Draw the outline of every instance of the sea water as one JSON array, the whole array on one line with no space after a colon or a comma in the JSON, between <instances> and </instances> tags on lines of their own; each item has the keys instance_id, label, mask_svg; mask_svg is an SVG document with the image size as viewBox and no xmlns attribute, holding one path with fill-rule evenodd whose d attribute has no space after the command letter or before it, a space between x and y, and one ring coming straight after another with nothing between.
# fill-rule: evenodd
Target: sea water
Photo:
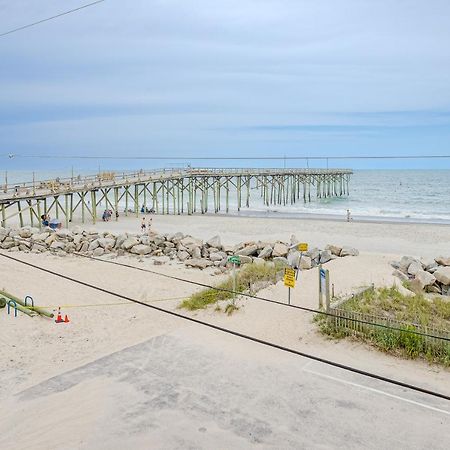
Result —
<instances>
[{"instance_id":1,"label":"sea water","mask_svg":"<svg viewBox=\"0 0 450 450\"><path fill-rule=\"evenodd\" d=\"M243 207L237 214L236 191L230 191L230 214L282 217L316 216L316 215L345 218L348 208L355 219L366 220L388 220L413 222L450 223L450 170L355 170L350 180L350 194L340 197L334 197L318 200L312 190L312 203L304 203L302 198L294 204L265 206L261 198L260 190L252 186L250 200L250 208ZM8 185L32 180L33 175L32 171L8 171ZM71 170L61 171L37 171L34 175L36 180L51 179L58 177L71 177ZM225 199L223 195L221 203L223 213ZM212 196L209 200L210 211L213 204ZM4 174L0 179L0 184L4 184ZM93 174L91 172L81 172L81 175Z\"/></svg>"}]
</instances>

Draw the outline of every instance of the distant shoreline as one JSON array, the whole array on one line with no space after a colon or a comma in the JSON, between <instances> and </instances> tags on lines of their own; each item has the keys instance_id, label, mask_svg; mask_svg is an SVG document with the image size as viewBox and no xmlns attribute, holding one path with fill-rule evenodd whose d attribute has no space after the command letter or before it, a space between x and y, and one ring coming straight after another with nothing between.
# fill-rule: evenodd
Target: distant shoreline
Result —
<instances>
[{"instance_id":1,"label":"distant shoreline","mask_svg":"<svg viewBox=\"0 0 450 450\"><path fill-rule=\"evenodd\" d=\"M241 210L241 212L232 211L228 213L222 212L204 214L210 216L253 218L263 218L299 220L323 221L338 222L347 222L345 214L339 215L335 214L301 213L297 212L293 213L279 212L275 210L267 211L261 211ZM352 222L359 223L392 224L434 225L445 226L450 226L450 220L440 219L429 219L409 218L393 217L387 216L383 217L377 216L368 216L352 215Z\"/></svg>"}]
</instances>

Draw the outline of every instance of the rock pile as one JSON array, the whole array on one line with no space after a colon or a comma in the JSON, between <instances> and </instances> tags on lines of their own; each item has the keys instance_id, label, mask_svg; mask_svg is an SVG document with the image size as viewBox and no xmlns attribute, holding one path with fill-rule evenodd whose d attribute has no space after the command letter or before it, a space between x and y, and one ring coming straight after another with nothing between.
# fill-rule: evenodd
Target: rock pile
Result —
<instances>
[{"instance_id":1,"label":"rock pile","mask_svg":"<svg viewBox=\"0 0 450 450\"><path fill-rule=\"evenodd\" d=\"M126 233L117 236L108 232L88 231L76 227L71 230L63 229L55 231L49 228L41 229L26 227L18 229L8 229L0 227L0 248L11 252L18 251L37 253L49 251L55 254L62 256L75 252L96 257L110 254L119 256L127 254L154 257L154 264L163 264L171 260L179 260L187 266L203 269L210 266L223 267L227 265L228 256L239 255L242 264L269 260L283 264L288 264L295 268L310 269L320 264L324 264L339 257L352 256L357 256L359 252L354 248L329 245L323 250L316 248L304 253L300 259L300 252L290 247L298 241L293 235L291 239L291 244L280 242L243 242L236 245L222 245L219 235L205 241L180 233L162 235L155 233L137 235Z\"/></svg>"},{"instance_id":2,"label":"rock pile","mask_svg":"<svg viewBox=\"0 0 450 450\"><path fill-rule=\"evenodd\" d=\"M432 260L420 260L410 256L403 256L400 261L396 261L391 263L395 270L392 273L403 281L408 281L410 289L416 292L424 291L431 293L435 293L445 295L450 295L450 257L444 257L440 256Z\"/></svg>"}]
</instances>

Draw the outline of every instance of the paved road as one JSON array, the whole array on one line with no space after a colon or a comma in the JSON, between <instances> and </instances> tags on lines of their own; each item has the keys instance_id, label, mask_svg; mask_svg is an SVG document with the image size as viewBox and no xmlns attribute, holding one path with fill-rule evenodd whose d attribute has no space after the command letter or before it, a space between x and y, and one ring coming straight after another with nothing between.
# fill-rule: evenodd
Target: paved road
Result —
<instances>
[{"instance_id":1,"label":"paved road","mask_svg":"<svg viewBox=\"0 0 450 450\"><path fill-rule=\"evenodd\" d=\"M24 391L0 406L0 448L65 449L122 449L126 448L205 449L268 448L272 449L327 448L346 448L445 449L450 441L450 403L406 390L217 332L189 326L112 354L45 381Z\"/></svg>"}]
</instances>

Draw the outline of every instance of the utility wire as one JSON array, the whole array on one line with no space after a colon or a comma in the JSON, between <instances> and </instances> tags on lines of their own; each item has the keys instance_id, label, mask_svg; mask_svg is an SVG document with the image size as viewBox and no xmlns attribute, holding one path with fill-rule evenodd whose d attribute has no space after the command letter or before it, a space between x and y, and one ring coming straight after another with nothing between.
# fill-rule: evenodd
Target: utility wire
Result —
<instances>
[{"instance_id":1,"label":"utility wire","mask_svg":"<svg viewBox=\"0 0 450 450\"><path fill-rule=\"evenodd\" d=\"M372 156L368 155L322 156L261 156L257 157L249 156L222 156L218 157L210 156L154 156L117 156L105 155L101 156L89 155L37 155L15 154L2 154L1 157L16 158L49 159L69 159L106 160L180 160L184 161L197 160L220 160L218 161L231 160L233 161L238 160L368 160L373 159L377 160L410 159L450 159L450 155L388 155Z\"/></svg>"},{"instance_id":2,"label":"utility wire","mask_svg":"<svg viewBox=\"0 0 450 450\"><path fill-rule=\"evenodd\" d=\"M179 277L162 273L148 269L137 267L127 264L114 261L105 260L95 257L86 255L76 252L72 255L96 261L128 268L135 270L186 283L220 292L235 294L248 298L299 310L310 313L316 314L327 317L338 318L351 322L369 325L393 331L411 334L443 341L450 342L450 337L433 335L415 330L404 328L393 327L379 323L367 321L361 319L340 317L328 312L314 309L297 305L287 304L283 302L254 295L244 292L236 292L230 289L217 287L203 283L194 281ZM16 242L24 242L28 243L30 242L22 238L13 237ZM0 253L0 256L7 256L5 255ZM409 324L413 326L414 324Z\"/></svg>"},{"instance_id":3,"label":"utility wire","mask_svg":"<svg viewBox=\"0 0 450 450\"><path fill-rule=\"evenodd\" d=\"M153 305L148 304L144 302L100 287L59 273L13 257L0 253L1 256L25 265L78 284L120 298L136 303L154 310L216 330L228 334L254 342L315 361L384 382L449 401L450 401L450 396L439 392L434 391L407 383L352 367L314 355L306 353L248 335L216 325L188 316Z\"/></svg>"},{"instance_id":4,"label":"utility wire","mask_svg":"<svg viewBox=\"0 0 450 450\"><path fill-rule=\"evenodd\" d=\"M97 0L97 1L78 7L74 9L70 10L64 12L32 23L13 29L6 32L1 33L0 36L1 37L20 31L29 28L43 23L49 21L53 20L66 15L70 14L106 1L107 0Z\"/></svg>"}]
</instances>

